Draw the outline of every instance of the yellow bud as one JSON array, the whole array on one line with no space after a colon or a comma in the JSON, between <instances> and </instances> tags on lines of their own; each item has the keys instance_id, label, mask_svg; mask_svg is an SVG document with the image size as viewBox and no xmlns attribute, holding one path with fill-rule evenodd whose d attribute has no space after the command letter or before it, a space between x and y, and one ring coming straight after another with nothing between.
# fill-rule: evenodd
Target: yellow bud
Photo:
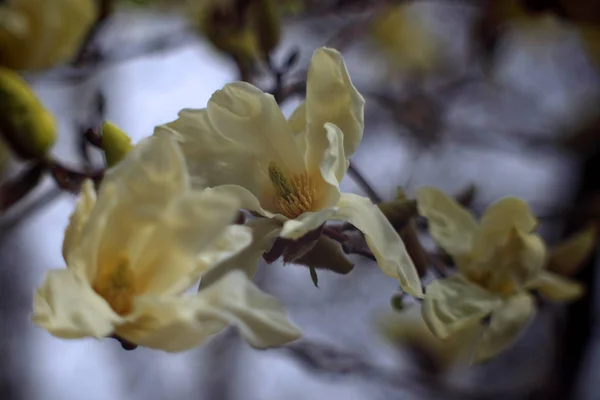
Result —
<instances>
[{"instance_id":1,"label":"yellow bud","mask_svg":"<svg viewBox=\"0 0 600 400\"><path fill-rule=\"evenodd\" d=\"M56 123L54 117L42 104L28 85L16 72L0 67L0 106L1 110L0 117L0 134L16 155L26 160L44 157L56 141Z\"/></svg>"},{"instance_id":2,"label":"yellow bud","mask_svg":"<svg viewBox=\"0 0 600 400\"><path fill-rule=\"evenodd\" d=\"M13 69L21 69L34 70L49 68L72 59L79 50L89 30L97 19L98 8L95 0L7 0L5 5L0 6L0 65Z\"/></svg>"},{"instance_id":3,"label":"yellow bud","mask_svg":"<svg viewBox=\"0 0 600 400\"><path fill-rule=\"evenodd\" d=\"M590 225L557 245L551 250L547 268L552 271L562 275L573 275L585 262L591 256L597 245L598 237L597 229L594 225Z\"/></svg>"},{"instance_id":4,"label":"yellow bud","mask_svg":"<svg viewBox=\"0 0 600 400\"><path fill-rule=\"evenodd\" d=\"M119 162L133 147L130 137L128 135L115 125L109 122L103 122L102 131L101 146L105 154L105 158L108 166L113 166Z\"/></svg>"}]
</instances>

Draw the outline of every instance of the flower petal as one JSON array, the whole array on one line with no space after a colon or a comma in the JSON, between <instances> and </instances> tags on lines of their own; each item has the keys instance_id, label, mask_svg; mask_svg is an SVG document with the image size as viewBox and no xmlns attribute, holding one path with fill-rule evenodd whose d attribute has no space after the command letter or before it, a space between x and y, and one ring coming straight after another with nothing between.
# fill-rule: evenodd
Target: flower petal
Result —
<instances>
[{"instance_id":1,"label":"flower petal","mask_svg":"<svg viewBox=\"0 0 600 400\"><path fill-rule=\"evenodd\" d=\"M306 140L307 144L306 164L309 168L318 166L324 152L328 146L325 134L324 127L327 122L335 124L343 133L343 146L346 159L354 154L362 138L364 126L364 99L353 85L341 55L337 50L323 47L314 52L309 68L307 80L306 108L307 126Z\"/></svg>"},{"instance_id":2,"label":"flower petal","mask_svg":"<svg viewBox=\"0 0 600 400\"><path fill-rule=\"evenodd\" d=\"M289 220L284 223L280 235L280 237L288 239L295 240L318 228L325 223L329 219L333 217L336 212L336 208L325 208L315 212L306 212L292 220Z\"/></svg>"},{"instance_id":3,"label":"flower petal","mask_svg":"<svg viewBox=\"0 0 600 400\"><path fill-rule=\"evenodd\" d=\"M479 362L487 360L497 355L509 347L514 342L534 313L535 309L535 305L533 297L526 293L520 293L505 300L500 308L496 309L492 314L489 327L483 331L483 335L476 348L474 362Z\"/></svg>"},{"instance_id":4,"label":"flower petal","mask_svg":"<svg viewBox=\"0 0 600 400\"><path fill-rule=\"evenodd\" d=\"M288 320L282 307L276 299L262 292L240 271L233 271L195 296L184 296L169 298L151 297L139 298L136 307L138 311L128 324L119 327L118 334L130 341L139 345L171 352L182 351L199 345L230 324L236 325L241 333L252 346L261 348L280 345L297 339L300 335L299 329Z\"/></svg>"},{"instance_id":5,"label":"flower petal","mask_svg":"<svg viewBox=\"0 0 600 400\"><path fill-rule=\"evenodd\" d=\"M294 140L293 135L288 123L272 95L266 94L252 85L244 82L236 82L227 85L221 90L214 93L208 104L207 111L211 123L222 135L247 147L250 151L265 155L265 165L272 161L291 174L305 172L304 162Z\"/></svg>"},{"instance_id":6,"label":"flower petal","mask_svg":"<svg viewBox=\"0 0 600 400\"><path fill-rule=\"evenodd\" d=\"M282 226L279 222L271 219L263 218L247 222L246 226L252 229L252 241L250 245L234 256L222 262L202 275L199 290L201 290L211 285L232 270L241 270L251 279L255 274L262 255L266 252L271 249L281 230Z\"/></svg>"},{"instance_id":7,"label":"flower petal","mask_svg":"<svg viewBox=\"0 0 600 400\"><path fill-rule=\"evenodd\" d=\"M434 281L427 286L422 308L423 317L434 334L441 339L445 339L454 333L471 327L477 324L497 307L502 304L502 298L476 285L470 284L459 275L455 275L448 278Z\"/></svg>"},{"instance_id":8,"label":"flower petal","mask_svg":"<svg viewBox=\"0 0 600 400\"><path fill-rule=\"evenodd\" d=\"M189 179L183 155L174 138L163 135L149 137L138 143L127 155L124 159L113 168L109 170L104 178L102 187L107 183L114 183L119 189L120 202L128 201L134 203L141 201L145 204L162 205L167 204L174 194L178 194L189 188Z\"/></svg>"},{"instance_id":9,"label":"flower petal","mask_svg":"<svg viewBox=\"0 0 600 400\"><path fill-rule=\"evenodd\" d=\"M477 228L477 223L472 214L452 198L439 189L432 187L423 187L415 190L415 197L420 215L428 219L429 232L431 236L439 246L452 256L459 256L464 255L471 251Z\"/></svg>"},{"instance_id":10,"label":"flower petal","mask_svg":"<svg viewBox=\"0 0 600 400\"><path fill-rule=\"evenodd\" d=\"M213 188L205 189L208 191L218 194L224 194L236 197L240 202L240 208L257 213L268 218L272 218L276 215L264 209L259 200L254 194L244 187L236 185L222 185ZM280 216L283 218L288 219L282 216Z\"/></svg>"},{"instance_id":11,"label":"flower petal","mask_svg":"<svg viewBox=\"0 0 600 400\"><path fill-rule=\"evenodd\" d=\"M327 122L325 126L328 145L323 152L319 166L321 175L327 186L326 190L333 191L333 199L325 200L325 203L335 204L339 196L339 185L344 176L349 165L348 160L344 157L343 141L344 139L342 131L336 126Z\"/></svg>"},{"instance_id":12,"label":"flower petal","mask_svg":"<svg viewBox=\"0 0 600 400\"><path fill-rule=\"evenodd\" d=\"M249 226L237 225L226 226L224 231L206 247L202 251L198 258L200 262L202 271L208 271L214 267L238 255L251 244L253 239L252 230Z\"/></svg>"},{"instance_id":13,"label":"flower petal","mask_svg":"<svg viewBox=\"0 0 600 400\"><path fill-rule=\"evenodd\" d=\"M243 271L232 271L223 278L206 289L199 292L198 297L204 305L197 313L200 319L217 319L237 326L241 334L252 347L261 348L279 346L298 339L301 335L300 331L287 317L284 309L277 299L263 292L250 281Z\"/></svg>"},{"instance_id":14,"label":"flower petal","mask_svg":"<svg viewBox=\"0 0 600 400\"><path fill-rule=\"evenodd\" d=\"M582 296L584 292L584 286L580 283L575 281L547 271L542 271L529 283L527 287L533 289L537 289L542 296L551 301L558 302L567 302L576 300Z\"/></svg>"},{"instance_id":15,"label":"flower petal","mask_svg":"<svg viewBox=\"0 0 600 400\"><path fill-rule=\"evenodd\" d=\"M214 248L209 248L225 231L229 225L233 223L239 211L239 203L236 198L222 194L218 194L211 191L191 192L177 199L171 203L140 254L139 258L133 263L142 292L146 294L162 294L177 293L187 288L199 278L202 271L202 267L206 267L202 258L202 252L206 249L213 252L212 257L214 261ZM249 241L249 232L244 238L246 245Z\"/></svg>"},{"instance_id":16,"label":"flower petal","mask_svg":"<svg viewBox=\"0 0 600 400\"><path fill-rule=\"evenodd\" d=\"M423 293L419 276L413 263L401 239L381 210L368 199L364 197L348 193L343 193L337 205L338 209L332 219L345 221L350 223L360 230L365 236L366 242L376 259L379 266L386 275L399 279L401 287L411 295L421 297Z\"/></svg>"},{"instance_id":17,"label":"flower petal","mask_svg":"<svg viewBox=\"0 0 600 400\"><path fill-rule=\"evenodd\" d=\"M185 109L179 112L177 120L155 128L155 135L166 135L176 138L184 155L193 186L202 188L228 184L239 185L258 195L265 175L260 173L259 161L255 152L249 151L247 147L228 139L219 133L210 123L206 109L197 110Z\"/></svg>"},{"instance_id":18,"label":"flower petal","mask_svg":"<svg viewBox=\"0 0 600 400\"><path fill-rule=\"evenodd\" d=\"M59 269L49 271L43 284L35 293L32 319L34 323L45 329L54 336L67 339L89 337L102 338L111 334L115 325L120 322L120 318L102 298L95 293L85 279L68 269Z\"/></svg>"},{"instance_id":19,"label":"flower petal","mask_svg":"<svg viewBox=\"0 0 600 400\"><path fill-rule=\"evenodd\" d=\"M508 241L512 231L516 230L528 233L534 230L537 225L537 220L533 215L526 202L515 197L505 197L488 206L481 219L479 233L476 238L475 249L481 259L487 257L492 253L496 247L504 245Z\"/></svg>"},{"instance_id":20,"label":"flower petal","mask_svg":"<svg viewBox=\"0 0 600 400\"><path fill-rule=\"evenodd\" d=\"M64 260L67 261L70 253L79 243L83 229L89 218L96 201L96 192L92 180L86 180L82 185L80 197L74 212L71 216L64 235L62 250Z\"/></svg>"}]
</instances>

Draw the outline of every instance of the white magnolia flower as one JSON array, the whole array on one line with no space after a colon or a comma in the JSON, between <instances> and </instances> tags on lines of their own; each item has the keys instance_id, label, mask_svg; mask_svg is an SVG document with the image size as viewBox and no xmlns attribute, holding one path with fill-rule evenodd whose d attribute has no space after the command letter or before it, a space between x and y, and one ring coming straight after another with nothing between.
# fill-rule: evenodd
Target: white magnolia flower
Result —
<instances>
[{"instance_id":1,"label":"white magnolia flower","mask_svg":"<svg viewBox=\"0 0 600 400\"><path fill-rule=\"evenodd\" d=\"M202 185L213 187L213 192L233 194L241 199L243 208L281 223L280 238L298 239L321 226L328 220L348 221L362 231L381 268L386 274L398 278L405 291L417 296L422 294L420 279L399 236L379 209L369 199L353 194L340 192L339 185L349 166L348 158L354 154L362 138L364 100L352 84L342 58L337 51L322 47L314 53L308 72L306 99L287 121L274 98L248 83L240 82L229 84L213 94L206 109L180 111L178 120L157 128L156 134L171 133L179 138L191 173Z\"/></svg>"},{"instance_id":2,"label":"white magnolia flower","mask_svg":"<svg viewBox=\"0 0 600 400\"><path fill-rule=\"evenodd\" d=\"M448 278L435 281L427 286L422 310L423 316L435 335L443 339L458 331L471 328L489 317L489 322L476 349L475 360L480 361L490 358L507 348L535 313L535 298L528 292L535 289L543 296L553 301L567 301L575 299L583 293L581 285L546 270L547 253L545 244L540 236L532 232L537 225L537 221L524 201L513 197L506 197L489 206L478 223L470 212L440 190L430 187L417 189L415 194L420 214L428 219L429 231L432 237L440 247L453 257L459 272Z\"/></svg>"},{"instance_id":3,"label":"white magnolia flower","mask_svg":"<svg viewBox=\"0 0 600 400\"><path fill-rule=\"evenodd\" d=\"M253 285L244 273L237 271L224 275L196 295L183 293L196 284L201 274L242 251L250 243L251 233L247 227L232 224L239 210L239 201L230 195L191 189L183 157L178 146L170 138L157 136L141 141L117 167L109 172L97 194L89 180L84 184L81 197L65 234L63 253L68 268L51 270L35 295L33 321L53 335L61 338L104 337L115 335L134 344L167 351L181 351L196 346L231 323L237 326L250 344L257 347L279 345L298 338L300 332L287 319L279 302Z\"/></svg>"}]
</instances>

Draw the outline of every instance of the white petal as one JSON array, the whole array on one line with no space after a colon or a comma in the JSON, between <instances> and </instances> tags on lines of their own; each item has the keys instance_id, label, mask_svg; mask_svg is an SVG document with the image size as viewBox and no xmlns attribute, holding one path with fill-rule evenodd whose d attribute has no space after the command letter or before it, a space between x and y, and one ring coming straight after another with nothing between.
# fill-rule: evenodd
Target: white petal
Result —
<instances>
[{"instance_id":1,"label":"white petal","mask_svg":"<svg viewBox=\"0 0 600 400\"><path fill-rule=\"evenodd\" d=\"M479 323L503 302L500 296L493 294L478 286L465 281L459 274L448 278L437 280L427 286L422 308L423 317L434 334L441 339L445 339L454 333L471 327Z\"/></svg>"},{"instance_id":2,"label":"white petal","mask_svg":"<svg viewBox=\"0 0 600 400\"><path fill-rule=\"evenodd\" d=\"M308 167L319 165L320 158L327 146L324 127L327 122L334 123L343 133L343 145L345 157L349 158L356 150L362 138L364 126L364 99L352 84L342 57L338 51L328 48L319 48L313 55L309 68L307 80L306 115L308 127L307 132L307 149L306 162Z\"/></svg>"},{"instance_id":3,"label":"white petal","mask_svg":"<svg viewBox=\"0 0 600 400\"><path fill-rule=\"evenodd\" d=\"M121 321L120 317L113 311L106 301L96 294L85 279L68 269L50 270L43 284L36 292L34 300L34 306L32 319L34 323L43 328L56 337L65 338L76 338L89 337L102 338L111 334L115 325Z\"/></svg>"},{"instance_id":4,"label":"white petal","mask_svg":"<svg viewBox=\"0 0 600 400\"><path fill-rule=\"evenodd\" d=\"M246 226L252 230L252 241L250 245L234 256L222 262L202 275L199 289L203 289L211 285L232 270L242 270L250 279L254 276L261 258L264 253L271 249L281 230L282 226L279 222L271 219L263 218L249 221Z\"/></svg>"},{"instance_id":5,"label":"white petal","mask_svg":"<svg viewBox=\"0 0 600 400\"><path fill-rule=\"evenodd\" d=\"M515 340L522 331L524 327L533 315L535 310L535 306L533 298L528 294L524 293L520 293L505 300L500 308L496 309L492 314L490 324L488 328L484 330L482 337L477 346L474 361L477 362L483 361L495 356L509 347Z\"/></svg>"},{"instance_id":6,"label":"white petal","mask_svg":"<svg viewBox=\"0 0 600 400\"><path fill-rule=\"evenodd\" d=\"M302 156L295 143L291 129L287 121L283 115L273 96L266 94L252 85L244 82L236 82L227 85L221 90L214 93L209 102L207 109L210 121L215 128L224 136L245 146L259 154L263 154L267 157L266 164L274 162L287 173L291 174L304 172L305 168Z\"/></svg>"},{"instance_id":7,"label":"white petal","mask_svg":"<svg viewBox=\"0 0 600 400\"><path fill-rule=\"evenodd\" d=\"M236 197L240 202L240 208L257 213L268 218L274 217L276 215L263 208L263 206L257 197L251 192L244 187L236 185L223 185L205 190L218 194L224 194ZM282 216L284 219L288 219Z\"/></svg>"},{"instance_id":8,"label":"white petal","mask_svg":"<svg viewBox=\"0 0 600 400\"><path fill-rule=\"evenodd\" d=\"M580 283L554 273L546 271L541 271L527 286L528 288L537 289L540 294L546 299L557 302L567 302L575 300L581 297L585 291L584 286Z\"/></svg>"},{"instance_id":9,"label":"white petal","mask_svg":"<svg viewBox=\"0 0 600 400\"><path fill-rule=\"evenodd\" d=\"M144 293L177 293L187 288L197 280L201 273L201 257L204 250L215 251L209 248L225 231L229 225L233 223L239 212L239 201L233 197L208 191L202 192L191 192L172 202L149 239L139 258L133 262L133 267ZM248 244L249 240L249 234L244 239Z\"/></svg>"},{"instance_id":10,"label":"white petal","mask_svg":"<svg viewBox=\"0 0 600 400\"><path fill-rule=\"evenodd\" d=\"M82 185L80 197L74 212L71 216L64 235L62 250L63 258L67 261L70 253L79 243L83 229L89 218L96 201L96 192L92 180L86 180Z\"/></svg>"},{"instance_id":11,"label":"white petal","mask_svg":"<svg viewBox=\"0 0 600 400\"><path fill-rule=\"evenodd\" d=\"M240 225L232 225L226 227L222 233L206 247L202 251L198 258L200 262L202 271L206 272L218 265L238 255L252 243L253 237L251 227Z\"/></svg>"},{"instance_id":12,"label":"white petal","mask_svg":"<svg viewBox=\"0 0 600 400\"><path fill-rule=\"evenodd\" d=\"M339 197L339 184L343 178L349 165L348 161L344 155L343 142L343 135L340 129L333 124L325 123L326 137L328 145L324 150L319 166L321 174L324 180L328 184L329 188L337 191Z\"/></svg>"},{"instance_id":13,"label":"white petal","mask_svg":"<svg viewBox=\"0 0 600 400\"><path fill-rule=\"evenodd\" d=\"M247 147L226 138L215 130L209 121L206 109L196 110L187 109L179 112L178 119L155 129L155 135L168 135L176 138L185 157L187 165L194 187L210 187L229 184L243 186L253 193L258 194L265 176L261 173L259 159L256 152L250 151Z\"/></svg>"},{"instance_id":14,"label":"white petal","mask_svg":"<svg viewBox=\"0 0 600 400\"><path fill-rule=\"evenodd\" d=\"M295 340L301 336L301 332L287 317L284 309L277 299L263 292L250 281L243 271L232 271L219 281L198 293L198 297L204 305L198 309L197 316L201 319L211 320L215 319L233 324L238 328L241 334L252 347L262 348L279 346Z\"/></svg>"},{"instance_id":15,"label":"white petal","mask_svg":"<svg viewBox=\"0 0 600 400\"><path fill-rule=\"evenodd\" d=\"M350 223L360 230L365 236L367 244L375 257L379 266L386 275L399 279L401 287L410 295L421 297L422 293L421 282L415 267L401 239L381 210L368 199L364 197L348 193L343 193L337 205L338 210L332 219L345 221Z\"/></svg>"},{"instance_id":16,"label":"white petal","mask_svg":"<svg viewBox=\"0 0 600 400\"><path fill-rule=\"evenodd\" d=\"M318 228L322 225L336 213L336 208L325 208L315 212L306 212L292 220L289 220L285 222L281 231L280 236L283 238L295 240L300 238L306 234Z\"/></svg>"},{"instance_id":17,"label":"white petal","mask_svg":"<svg viewBox=\"0 0 600 400\"><path fill-rule=\"evenodd\" d=\"M477 222L471 213L442 191L433 187L423 187L415 190L415 197L420 215L428 219L428 229L431 236L439 246L452 256L457 256L465 254L471 250L477 229Z\"/></svg>"}]
</instances>

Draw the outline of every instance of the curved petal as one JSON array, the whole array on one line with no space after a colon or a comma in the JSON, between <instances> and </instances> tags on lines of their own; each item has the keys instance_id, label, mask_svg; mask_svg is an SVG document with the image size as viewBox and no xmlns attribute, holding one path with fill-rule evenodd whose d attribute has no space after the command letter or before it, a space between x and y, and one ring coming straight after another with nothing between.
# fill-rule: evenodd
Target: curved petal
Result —
<instances>
[{"instance_id":1,"label":"curved petal","mask_svg":"<svg viewBox=\"0 0 600 400\"><path fill-rule=\"evenodd\" d=\"M66 263L71 252L79 243L83 229L91 214L94 206L96 203L96 192L92 181L88 179L82 185L80 197L75 210L70 217L69 223L65 231L62 248L62 253Z\"/></svg>"},{"instance_id":2,"label":"curved petal","mask_svg":"<svg viewBox=\"0 0 600 400\"><path fill-rule=\"evenodd\" d=\"M452 198L439 189L432 187L423 187L415 190L415 196L419 213L428 220L428 229L431 236L439 246L449 254L453 256L459 256L464 255L471 251L478 226L476 221L472 214Z\"/></svg>"},{"instance_id":3,"label":"curved petal","mask_svg":"<svg viewBox=\"0 0 600 400\"><path fill-rule=\"evenodd\" d=\"M215 267L207 271L201 278L199 291L211 285L220 279L230 271L235 270L242 270L251 279L256 272L258 265L263 254L271 249L282 228L281 223L272 219L260 218L260 219L249 221L246 226L252 230L252 241L250 245L234 256L220 263Z\"/></svg>"},{"instance_id":4,"label":"curved petal","mask_svg":"<svg viewBox=\"0 0 600 400\"><path fill-rule=\"evenodd\" d=\"M349 193L343 193L337 205L338 210L332 219L345 221L350 223L360 230L365 236L366 242L376 259L379 266L386 275L399 279L401 287L408 293L421 298L423 293L419 276L413 263L400 237L380 209L367 198Z\"/></svg>"},{"instance_id":5,"label":"curved petal","mask_svg":"<svg viewBox=\"0 0 600 400\"><path fill-rule=\"evenodd\" d=\"M191 349L200 345L227 327L227 323L216 319L200 321L197 315L197 310L200 306L195 296L187 295L170 297L143 296L136 299L135 314L130 315L127 322L119 326L116 331L120 337L132 343L149 348L171 352L179 352Z\"/></svg>"},{"instance_id":6,"label":"curved petal","mask_svg":"<svg viewBox=\"0 0 600 400\"><path fill-rule=\"evenodd\" d=\"M237 198L240 202L240 208L257 213L268 218L272 218L278 215L264 209L259 200L254 194L244 187L236 185L223 185L207 189L204 191L209 191L218 194L226 194ZM286 218L280 215L281 218Z\"/></svg>"},{"instance_id":7,"label":"curved petal","mask_svg":"<svg viewBox=\"0 0 600 400\"><path fill-rule=\"evenodd\" d=\"M326 222L336 214L336 208L325 208L315 212L306 212L292 220L285 221L282 229L280 233L280 237L293 240L299 239L308 233L318 228Z\"/></svg>"},{"instance_id":8,"label":"curved petal","mask_svg":"<svg viewBox=\"0 0 600 400\"><path fill-rule=\"evenodd\" d=\"M174 138L163 135L156 135L144 139L135 146L120 163L108 171L103 181L100 191L105 184L110 183L115 184L119 190L120 202L130 201L134 203L140 201L146 204L164 205L168 203L174 194L178 194L189 188L189 178L183 155Z\"/></svg>"},{"instance_id":9,"label":"curved petal","mask_svg":"<svg viewBox=\"0 0 600 400\"><path fill-rule=\"evenodd\" d=\"M545 298L551 301L558 302L567 302L576 300L582 296L585 290L583 285L580 283L553 273L552 272L542 271L527 285L528 288L533 289L537 289L540 294Z\"/></svg>"},{"instance_id":10,"label":"curved petal","mask_svg":"<svg viewBox=\"0 0 600 400\"><path fill-rule=\"evenodd\" d=\"M534 230L537 225L537 220L532 214L526 202L515 197L505 197L492 204L487 208L482 217L480 223L480 229L476 239L474 247L479 257L484 258L488 257L498 246L502 246L508 241L512 231L516 230L528 233Z\"/></svg>"},{"instance_id":11,"label":"curved petal","mask_svg":"<svg viewBox=\"0 0 600 400\"><path fill-rule=\"evenodd\" d=\"M162 294L177 293L186 289L200 277L201 271L202 252L206 249L213 252L213 261L215 257L214 248L208 248L212 245L218 246L224 243L216 241L234 221L239 211L239 201L234 197L215 193L211 191L191 192L172 202L144 247L137 261L133 263L133 268L136 273L136 281L139 285L139 293L151 294ZM249 243L249 232L243 239Z\"/></svg>"},{"instance_id":12,"label":"curved petal","mask_svg":"<svg viewBox=\"0 0 600 400\"><path fill-rule=\"evenodd\" d=\"M502 298L478 286L465 281L459 274L448 278L434 281L427 286L422 308L423 317L433 333L440 339L445 339L454 333L471 327L479 323L495 309L502 304Z\"/></svg>"},{"instance_id":13,"label":"curved petal","mask_svg":"<svg viewBox=\"0 0 600 400\"><path fill-rule=\"evenodd\" d=\"M265 163L274 162L290 174L301 173L305 171L305 166L301 154L296 145L289 125L272 95L266 94L252 85L244 82L236 82L227 85L221 90L214 93L208 104L207 111L211 123L222 135L243 145L257 154L264 154Z\"/></svg>"},{"instance_id":14,"label":"curved petal","mask_svg":"<svg viewBox=\"0 0 600 400\"><path fill-rule=\"evenodd\" d=\"M206 247L202 251L198 258L200 262L202 272L208 271L213 268L238 255L252 243L253 239L252 229L248 226L238 225L232 225L226 227L222 233Z\"/></svg>"},{"instance_id":15,"label":"curved petal","mask_svg":"<svg viewBox=\"0 0 600 400\"><path fill-rule=\"evenodd\" d=\"M298 339L301 335L300 331L287 317L284 309L277 299L263 292L250 281L243 271L232 271L214 284L198 293L198 297L200 306L196 314L200 320L206 319L211 320L215 319L235 325L251 346L261 348L279 346Z\"/></svg>"},{"instance_id":16,"label":"curved petal","mask_svg":"<svg viewBox=\"0 0 600 400\"><path fill-rule=\"evenodd\" d=\"M256 153L241 145L221 135L210 123L206 109L197 110L185 109L179 112L177 120L155 128L155 135L166 135L176 138L184 155L193 186L202 188L228 184L239 185L258 195L264 179L261 173L259 158Z\"/></svg>"},{"instance_id":17,"label":"curved petal","mask_svg":"<svg viewBox=\"0 0 600 400\"><path fill-rule=\"evenodd\" d=\"M327 122L325 126L328 145L324 150L319 164L319 168L324 181L339 193L339 184L343 178L349 165L348 160L344 157L343 141L344 139L342 131L336 126Z\"/></svg>"},{"instance_id":18,"label":"curved petal","mask_svg":"<svg viewBox=\"0 0 600 400\"><path fill-rule=\"evenodd\" d=\"M532 296L525 293L520 293L505 300L502 305L492 313L490 324L488 328L484 330L481 339L477 345L474 358L475 363L487 360L497 355L508 348L516 339L535 312L535 304Z\"/></svg>"},{"instance_id":19,"label":"curved petal","mask_svg":"<svg viewBox=\"0 0 600 400\"><path fill-rule=\"evenodd\" d=\"M87 282L81 277L67 269L58 269L49 271L43 284L35 293L32 320L36 324L46 330L54 336L67 339L89 337L102 338L111 334L115 325L119 323L121 319L102 298L95 293Z\"/></svg>"},{"instance_id":20,"label":"curved petal","mask_svg":"<svg viewBox=\"0 0 600 400\"><path fill-rule=\"evenodd\" d=\"M327 122L335 124L344 133L343 145L345 158L349 158L356 150L362 138L364 126L364 99L353 85L341 55L337 50L323 47L314 52L309 68L307 80L306 106L307 130L306 134L307 152L305 159L308 168L318 166L322 155L328 145L325 135L324 127Z\"/></svg>"}]
</instances>

